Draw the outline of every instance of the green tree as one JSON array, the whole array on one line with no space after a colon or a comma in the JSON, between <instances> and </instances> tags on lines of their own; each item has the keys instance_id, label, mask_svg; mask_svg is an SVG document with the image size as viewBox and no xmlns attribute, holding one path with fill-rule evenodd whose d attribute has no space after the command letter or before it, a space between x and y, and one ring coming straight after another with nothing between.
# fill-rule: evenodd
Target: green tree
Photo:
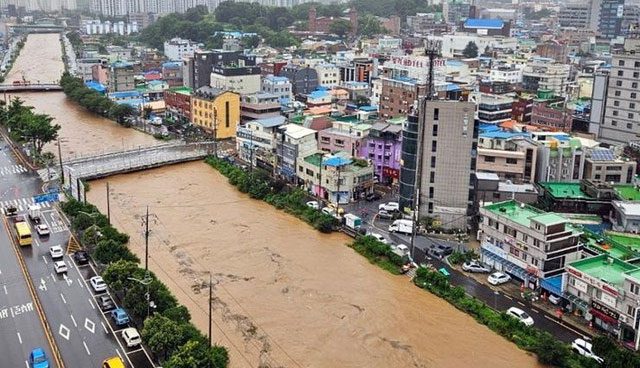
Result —
<instances>
[{"instance_id":1,"label":"green tree","mask_svg":"<svg viewBox=\"0 0 640 368\"><path fill-rule=\"evenodd\" d=\"M474 58L478 56L478 48L475 42L471 41L469 41L469 42L465 47L462 53L465 58Z\"/></svg>"},{"instance_id":2,"label":"green tree","mask_svg":"<svg viewBox=\"0 0 640 368\"><path fill-rule=\"evenodd\" d=\"M538 357L538 361L546 365L552 365L560 367L566 366L566 358L569 354L569 349L567 345L559 341L547 332L541 332L538 339L534 350Z\"/></svg>"},{"instance_id":3,"label":"green tree","mask_svg":"<svg viewBox=\"0 0 640 368\"><path fill-rule=\"evenodd\" d=\"M138 262L139 260L128 248L125 244L119 243L111 239L105 239L100 241L99 241L93 253L93 257L99 262L103 264L109 264L121 260L129 261Z\"/></svg>"},{"instance_id":4,"label":"green tree","mask_svg":"<svg viewBox=\"0 0 640 368\"><path fill-rule=\"evenodd\" d=\"M176 322L162 315L155 315L145 320L141 335L149 348L153 353L160 358L161 362L166 361L169 356L179 347L185 343L185 336L183 328Z\"/></svg>"},{"instance_id":5,"label":"green tree","mask_svg":"<svg viewBox=\"0 0 640 368\"><path fill-rule=\"evenodd\" d=\"M244 36L242 39L242 43L245 48L253 49L259 46L261 40L260 36L256 35L253 35L249 36Z\"/></svg>"},{"instance_id":6,"label":"green tree","mask_svg":"<svg viewBox=\"0 0 640 368\"><path fill-rule=\"evenodd\" d=\"M352 28L351 24L348 20L340 18L333 21L329 26L329 32L330 32L339 36L340 37L344 37L351 32Z\"/></svg>"},{"instance_id":7,"label":"green tree","mask_svg":"<svg viewBox=\"0 0 640 368\"><path fill-rule=\"evenodd\" d=\"M379 20L374 16L370 14L366 14L358 18L358 34L369 37L377 35L386 33L386 29L382 26Z\"/></svg>"},{"instance_id":8,"label":"green tree","mask_svg":"<svg viewBox=\"0 0 640 368\"><path fill-rule=\"evenodd\" d=\"M190 340L180 347L167 361L164 366L167 368L200 368L209 366L210 363L213 368L222 368L227 366L229 360L227 351L222 347L216 346L209 348L205 342Z\"/></svg>"},{"instance_id":9,"label":"green tree","mask_svg":"<svg viewBox=\"0 0 640 368\"><path fill-rule=\"evenodd\" d=\"M57 139L59 131L61 127L57 124L52 124L53 118L45 114L30 114L27 116L23 116L20 129L24 139L32 143L34 147L36 155L39 156L42 154L42 150L45 144Z\"/></svg>"}]
</instances>

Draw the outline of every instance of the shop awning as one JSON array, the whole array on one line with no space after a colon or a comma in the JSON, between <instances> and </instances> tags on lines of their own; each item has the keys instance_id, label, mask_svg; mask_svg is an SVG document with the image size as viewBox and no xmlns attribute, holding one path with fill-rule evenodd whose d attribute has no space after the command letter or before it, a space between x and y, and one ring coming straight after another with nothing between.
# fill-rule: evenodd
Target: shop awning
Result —
<instances>
[{"instance_id":1,"label":"shop awning","mask_svg":"<svg viewBox=\"0 0 640 368\"><path fill-rule=\"evenodd\" d=\"M618 325L618 320L615 319L593 308L590 308L590 313L599 319L603 321L608 324L614 325Z\"/></svg>"},{"instance_id":2,"label":"shop awning","mask_svg":"<svg viewBox=\"0 0 640 368\"><path fill-rule=\"evenodd\" d=\"M545 279L541 279L540 286L542 288L558 296L562 296L562 275L556 275L558 276L550 277Z\"/></svg>"},{"instance_id":3,"label":"shop awning","mask_svg":"<svg viewBox=\"0 0 640 368\"><path fill-rule=\"evenodd\" d=\"M481 253L487 257L495 262L502 264L505 271L522 280L531 279L535 280L535 278L530 278L528 273L524 269L505 259L497 255L486 249L481 249Z\"/></svg>"},{"instance_id":4,"label":"shop awning","mask_svg":"<svg viewBox=\"0 0 640 368\"><path fill-rule=\"evenodd\" d=\"M588 311L589 305L589 304L576 296L572 294L566 293L563 294L564 298L565 298L575 305L584 312Z\"/></svg>"}]
</instances>

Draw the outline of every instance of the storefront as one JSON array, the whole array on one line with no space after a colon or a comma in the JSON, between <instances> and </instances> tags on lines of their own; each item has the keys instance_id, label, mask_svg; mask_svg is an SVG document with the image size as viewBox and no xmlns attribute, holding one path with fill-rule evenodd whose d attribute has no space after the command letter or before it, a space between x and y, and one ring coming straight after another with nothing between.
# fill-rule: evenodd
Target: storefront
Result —
<instances>
[{"instance_id":1,"label":"storefront","mask_svg":"<svg viewBox=\"0 0 640 368\"><path fill-rule=\"evenodd\" d=\"M618 337L620 332L619 321L620 317L619 313L604 305L596 301L591 301L591 307L589 313L592 317L593 326L614 336Z\"/></svg>"}]
</instances>

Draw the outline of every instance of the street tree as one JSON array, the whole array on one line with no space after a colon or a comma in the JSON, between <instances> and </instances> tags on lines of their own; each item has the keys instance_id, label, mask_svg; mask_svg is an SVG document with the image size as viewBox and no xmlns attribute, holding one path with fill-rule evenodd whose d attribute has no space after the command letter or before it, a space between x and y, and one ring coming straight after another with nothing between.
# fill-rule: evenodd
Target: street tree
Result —
<instances>
[{"instance_id":1,"label":"street tree","mask_svg":"<svg viewBox=\"0 0 640 368\"><path fill-rule=\"evenodd\" d=\"M350 22L348 20L340 18L333 21L329 26L329 32L330 32L339 36L340 37L345 37L352 30L352 26Z\"/></svg>"},{"instance_id":2,"label":"street tree","mask_svg":"<svg viewBox=\"0 0 640 368\"><path fill-rule=\"evenodd\" d=\"M125 244L119 243L112 239L105 239L99 241L94 251L93 256L97 261L103 264L109 264L121 260L132 261L137 262L140 260L134 254L130 252L128 248Z\"/></svg>"},{"instance_id":3,"label":"street tree","mask_svg":"<svg viewBox=\"0 0 640 368\"><path fill-rule=\"evenodd\" d=\"M465 58L474 58L478 56L478 47L475 42L471 41L469 41L467 45L465 47L462 53Z\"/></svg>"},{"instance_id":4,"label":"street tree","mask_svg":"<svg viewBox=\"0 0 640 368\"><path fill-rule=\"evenodd\" d=\"M23 120L21 121L19 129L20 129L24 139L32 143L34 147L36 155L39 156L42 154L42 150L45 144L57 139L60 128L60 125L52 123L53 118L45 114L34 114L30 113L22 116Z\"/></svg>"},{"instance_id":5,"label":"street tree","mask_svg":"<svg viewBox=\"0 0 640 368\"><path fill-rule=\"evenodd\" d=\"M142 332L142 337L152 352L163 362L179 347L185 343L185 338L184 331L178 323L171 319L161 315L157 314L145 320Z\"/></svg>"}]
</instances>

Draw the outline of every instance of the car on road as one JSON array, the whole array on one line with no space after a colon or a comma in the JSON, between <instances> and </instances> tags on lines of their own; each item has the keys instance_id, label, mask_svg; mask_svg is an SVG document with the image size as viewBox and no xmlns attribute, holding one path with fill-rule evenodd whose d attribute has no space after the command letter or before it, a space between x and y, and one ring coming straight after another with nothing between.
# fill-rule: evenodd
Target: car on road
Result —
<instances>
[{"instance_id":1,"label":"car on road","mask_svg":"<svg viewBox=\"0 0 640 368\"><path fill-rule=\"evenodd\" d=\"M463 263L462 269L465 271L473 273L488 273L491 271L489 267L476 261L468 261Z\"/></svg>"},{"instance_id":2,"label":"car on road","mask_svg":"<svg viewBox=\"0 0 640 368\"><path fill-rule=\"evenodd\" d=\"M56 261L54 264L54 269L56 273L56 274L60 274L65 273L68 271L68 268L64 260L59 260L61 261Z\"/></svg>"},{"instance_id":3,"label":"car on road","mask_svg":"<svg viewBox=\"0 0 640 368\"><path fill-rule=\"evenodd\" d=\"M512 279L511 278L510 276L502 272L493 272L487 279L489 283L495 286L503 284L508 282Z\"/></svg>"},{"instance_id":4,"label":"car on road","mask_svg":"<svg viewBox=\"0 0 640 368\"><path fill-rule=\"evenodd\" d=\"M518 319L521 322L527 326L533 326L534 322L533 318L530 316L524 311L516 307L512 307L507 310L506 314L513 317Z\"/></svg>"},{"instance_id":5,"label":"car on road","mask_svg":"<svg viewBox=\"0 0 640 368\"><path fill-rule=\"evenodd\" d=\"M434 244L430 249L430 253L435 256L441 258L442 258L449 255L453 253L453 249L454 248L449 245L445 244Z\"/></svg>"},{"instance_id":6,"label":"car on road","mask_svg":"<svg viewBox=\"0 0 640 368\"><path fill-rule=\"evenodd\" d=\"M50 366L47 356L43 348L38 347L38 348L33 349L29 355L28 361L29 365L29 368L49 368Z\"/></svg>"},{"instance_id":7,"label":"car on road","mask_svg":"<svg viewBox=\"0 0 640 368\"><path fill-rule=\"evenodd\" d=\"M379 205L378 209L380 210L383 209L389 212L396 212L400 210L399 203L397 202L387 202L389 203L384 203Z\"/></svg>"},{"instance_id":8,"label":"car on road","mask_svg":"<svg viewBox=\"0 0 640 368\"><path fill-rule=\"evenodd\" d=\"M589 342L581 338L577 338L572 342L571 346L572 350L578 354L592 359L596 361L601 364L604 362L604 359L598 356L593 352L592 347L592 343Z\"/></svg>"},{"instance_id":9,"label":"car on road","mask_svg":"<svg viewBox=\"0 0 640 368\"><path fill-rule=\"evenodd\" d=\"M64 251L62 247L63 246L57 245L53 246L52 245L49 249L50 254L52 259L58 259L63 257L64 255Z\"/></svg>"},{"instance_id":10,"label":"car on road","mask_svg":"<svg viewBox=\"0 0 640 368\"><path fill-rule=\"evenodd\" d=\"M39 224L35 226L36 228L36 232L37 232L39 236L46 236L50 235L50 231L48 226L45 224Z\"/></svg>"},{"instance_id":11,"label":"car on road","mask_svg":"<svg viewBox=\"0 0 640 368\"><path fill-rule=\"evenodd\" d=\"M112 357L107 359L103 361L101 368L126 368L121 358L116 356L117 357Z\"/></svg>"},{"instance_id":12,"label":"car on road","mask_svg":"<svg viewBox=\"0 0 640 368\"><path fill-rule=\"evenodd\" d=\"M83 265L88 264L89 260L88 252L81 250L74 252L73 258L77 265Z\"/></svg>"},{"instance_id":13,"label":"car on road","mask_svg":"<svg viewBox=\"0 0 640 368\"><path fill-rule=\"evenodd\" d=\"M117 308L111 311L111 316L114 322L117 326L120 326L128 324L130 320L128 315L126 311L122 308Z\"/></svg>"},{"instance_id":14,"label":"car on road","mask_svg":"<svg viewBox=\"0 0 640 368\"><path fill-rule=\"evenodd\" d=\"M127 328L122 331L122 337L125 342L127 347L134 347L140 345L141 341L141 337L136 328Z\"/></svg>"},{"instance_id":15,"label":"car on road","mask_svg":"<svg viewBox=\"0 0 640 368\"><path fill-rule=\"evenodd\" d=\"M11 217L17 215L17 211L18 211L17 207L13 206L8 206L3 208L3 213L6 215L4 216Z\"/></svg>"},{"instance_id":16,"label":"car on road","mask_svg":"<svg viewBox=\"0 0 640 368\"><path fill-rule=\"evenodd\" d=\"M377 233L369 233L368 235L374 238L378 241L384 244L388 244L388 240L381 235Z\"/></svg>"},{"instance_id":17,"label":"car on road","mask_svg":"<svg viewBox=\"0 0 640 368\"><path fill-rule=\"evenodd\" d=\"M383 209L382 209L378 211L378 218L381 219L392 219L394 218L394 214L390 212Z\"/></svg>"},{"instance_id":18,"label":"car on road","mask_svg":"<svg viewBox=\"0 0 640 368\"><path fill-rule=\"evenodd\" d=\"M115 308L115 304L112 298L108 295L103 295L98 298L99 306L102 311L107 311L111 310Z\"/></svg>"},{"instance_id":19,"label":"car on road","mask_svg":"<svg viewBox=\"0 0 640 368\"><path fill-rule=\"evenodd\" d=\"M90 278L90 283L95 292L102 292L106 290L107 289L107 285L106 284L101 276L95 276Z\"/></svg>"},{"instance_id":20,"label":"car on road","mask_svg":"<svg viewBox=\"0 0 640 368\"><path fill-rule=\"evenodd\" d=\"M379 200L382 198L381 194L377 192L371 192L373 193L368 193L365 198L367 202L368 201L371 202Z\"/></svg>"},{"instance_id":21,"label":"car on road","mask_svg":"<svg viewBox=\"0 0 640 368\"><path fill-rule=\"evenodd\" d=\"M307 203L306 201L306 206L311 208L314 209L319 209L320 205L318 201L308 201Z\"/></svg>"}]
</instances>

